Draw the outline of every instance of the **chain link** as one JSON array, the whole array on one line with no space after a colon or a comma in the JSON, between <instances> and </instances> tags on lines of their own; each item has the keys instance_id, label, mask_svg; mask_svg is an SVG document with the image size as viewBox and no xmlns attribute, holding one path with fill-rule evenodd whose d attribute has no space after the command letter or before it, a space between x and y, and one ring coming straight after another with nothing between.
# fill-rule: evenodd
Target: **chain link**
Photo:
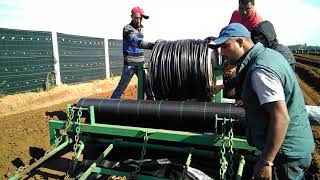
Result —
<instances>
[{"instance_id":1,"label":"chain link","mask_svg":"<svg viewBox=\"0 0 320 180\"><path fill-rule=\"evenodd\" d=\"M219 173L220 175L220 179L225 179L225 174L227 170L228 164L228 162L225 156L226 149L225 146L225 132L226 120L227 119L223 118L223 121L221 129L222 129L221 136L220 138L222 139L222 147L220 151L221 155L220 160L220 169Z\"/></svg>"},{"instance_id":2,"label":"chain link","mask_svg":"<svg viewBox=\"0 0 320 180\"><path fill-rule=\"evenodd\" d=\"M140 172L142 164L143 164L143 160L146 153L146 147L148 139L148 134L149 133L145 132L144 139L143 147L142 148L141 155L138 166L136 167L135 171L132 172L132 176L135 177L138 172Z\"/></svg>"},{"instance_id":3,"label":"chain link","mask_svg":"<svg viewBox=\"0 0 320 180\"><path fill-rule=\"evenodd\" d=\"M76 153L78 149L80 146L79 137L80 131L80 127L79 125L82 114L82 108L80 107L78 111L78 116L76 122L75 121L76 129L75 142L73 148L73 158L77 157L76 156Z\"/></svg>"},{"instance_id":4,"label":"chain link","mask_svg":"<svg viewBox=\"0 0 320 180\"><path fill-rule=\"evenodd\" d=\"M71 170L73 171L75 167L77 159L76 156L77 156L77 152L79 149L82 143L79 136L80 136L80 125L79 127L81 116L82 118L82 108L80 107L77 113L77 118L74 124L76 126L76 130L75 141L73 147L72 162L70 163L70 167L65 176L64 179L71 179L69 178L70 176ZM69 122L68 127L71 125L71 120L70 122L68 121ZM74 111L73 108L72 110Z\"/></svg>"},{"instance_id":5,"label":"chain link","mask_svg":"<svg viewBox=\"0 0 320 180\"><path fill-rule=\"evenodd\" d=\"M234 174L233 165L233 153L234 155L233 148L233 136L234 138L233 129L233 123L231 118L230 121L230 129L228 133L228 137L229 153L229 158L230 156L229 161L230 165L228 171L228 172L230 179L233 179Z\"/></svg>"},{"instance_id":6,"label":"chain link","mask_svg":"<svg viewBox=\"0 0 320 180\"><path fill-rule=\"evenodd\" d=\"M21 172L26 169L31 165L28 164L24 166L21 166L17 169L15 173L17 173Z\"/></svg>"}]
</instances>

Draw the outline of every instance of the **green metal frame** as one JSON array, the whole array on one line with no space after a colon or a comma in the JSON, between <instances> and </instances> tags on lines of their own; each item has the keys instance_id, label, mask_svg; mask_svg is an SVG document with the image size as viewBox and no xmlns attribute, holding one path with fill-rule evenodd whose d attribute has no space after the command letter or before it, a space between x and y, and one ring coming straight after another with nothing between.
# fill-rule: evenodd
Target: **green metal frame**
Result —
<instances>
[{"instance_id":1,"label":"green metal frame","mask_svg":"<svg viewBox=\"0 0 320 180\"><path fill-rule=\"evenodd\" d=\"M181 179L185 175L187 167L190 165L192 155L195 155L207 157L218 157L222 154L213 150L213 147L218 147L240 149L250 151L255 151L256 149L248 144L244 137L234 137L230 138L225 135L214 133L199 133L180 131L149 128L127 126L95 123L94 106L90 106L89 108L81 108L90 112L90 122L86 123L58 120L49 120L49 126L50 144L58 146L38 161L22 172L16 173L10 180L18 179L35 168L55 154L63 149L68 145L72 143L72 139L66 137L64 142L61 143L62 131L66 129L67 122L70 126L67 132L75 133L77 129L80 130L80 140L81 138L80 149L75 154L75 160L78 161L80 155L85 147L85 143L81 144L91 139L92 134L106 135L110 138L95 138L94 140L97 142L109 145L99 157L82 175L79 179L85 179L92 173L111 175L124 176L128 177L132 176L132 172L127 172L97 167L106 156L111 152L114 147L136 147L140 148L144 146L149 149L154 149L164 151L170 151L188 154L188 158L186 160L185 167ZM143 64L138 66L138 90L137 99L142 100L144 99L144 90L143 85L144 79ZM215 80L222 80L222 64L215 67L212 67L215 72L211 78ZM241 157L239 163L236 179L241 179L245 162L244 157ZM164 180L165 178L156 177L139 174L135 174L135 178L145 180ZM221 91L215 95L215 102L222 102L223 93ZM146 136L149 141L144 143L133 142L132 139L144 139ZM232 122L232 119L220 118L216 116L216 121ZM68 105L67 108L67 112L71 112L70 110L79 108ZM164 145L153 143L156 142L165 142L176 145ZM252 159L250 156L245 159ZM82 133L91 135L82 135ZM229 144L231 140L233 144ZM73 165L76 166L77 162Z\"/></svg>"},{"instance_id":2,"label":"green metal frame","mask_svg":"<svg viewBox=\"0 0 320 180\"><path fill-rule=\"evenodd\" d=\"M217 67L212 67L214 68L215 76L215 80L218 81L222 81L223 79L223 72L222 65L218 65ZM223 94L223 90L219 91L216 95L215 93L215 102L220 102L220 103L222 102Z\"/></svg>"},{"instance_id":3,"label":"green metal frame","mask_svg":"<svg viewBox=\"0 0 320 180\"><path fill-rule=\"evenodd\" d=\"M23 178L25 178L26 175L34 169L41 165L43 163L50 158L62 150L66 147L73 142L72 139L66 138L65 141L51 151L47 154L38 160L34 163L27 167L27 168L20 172L15 173L14 176L10 177L9 180L17 180Z\"/></svg>"},{"instance_id":4,"label":"green metal frame","mask_svg":"<svg viewBox=\"0 0 320 180\"><path fill-rule=\"evenodd\" d=\"M120 137L137 138L143 138L144 134L148 133L148 140L154 140L187 144L190 144L196 146L203 145L201 146L217 147L221 147L224 142L225 147L229 147L228 141L228 137L221 138L221 135L217 134L202 134L190 132L178 131L160 129L146 128L139 127L123 126L106 124L102 124L96 123L93 126L92 124L80 123L79 126L82 133L100 134ZM60 136L59 129L64 129L67 121L55 120L50 120L49 122L50 142L53 143L57 140L55 139ZM239 149L243 149L251 151L255 150L255 148L248 145L247 140L240 138L233 138L233 147ZM75 124L71 122L71 131L75 131Z\"/></svg>"},{"instance_id":5,"label":"green metal frame","mask_svg":"<svg viewBox=\"0 0 320 180\"><path fill-rule=\"evenodd\" d=\"M81 177L80 179L84 179L92 173L96 173L121 176L130 176L132 173L97 167L96 165L100 163L114 147L138 147L140 148L145 145L142 143L130 141L133 139L144 139L145 135L148 134L148 142L145 146L149 149L154 149L164 151L170 151L189 154L186 162L186 166L190 165L192 155L195 155L207 157L217 157L221 154L212 150L213 147L225 147L230 148L229 137L211 133L207 134L190 132L159 129L127 126L106 124L95 123L94 108L92 105L88 110L90 114L90 122L84 123L69 122L70 126L69 132L75 132L77 127L81 129L80 138L84 142L91 139L93 134L107 135L113 138L94 138L95 141L109 146ZM50 143L56 143L61 135L59 130L63 130L66 127L67 121L57 120L49 120ZM240 137L236 137L232 139L232 148L237 149L241 149L249 151L255 151L254 147L249 146L246 140ZM245 162L243 157L240 162L237 177L241 177L243 170L244 162ZM137 174L136 173L136 178L141 179L164 179L161 178ZM167 142L176 145L178 146L171 146L152 143L152 140L157 140L155 142ZM228 120L225 118L217 118L220 120L225 121L232 121L232 119ZM69 104L67 108L73 108ZM84 134L92 134L89 136Z\"/></svg>"}]
</instances>

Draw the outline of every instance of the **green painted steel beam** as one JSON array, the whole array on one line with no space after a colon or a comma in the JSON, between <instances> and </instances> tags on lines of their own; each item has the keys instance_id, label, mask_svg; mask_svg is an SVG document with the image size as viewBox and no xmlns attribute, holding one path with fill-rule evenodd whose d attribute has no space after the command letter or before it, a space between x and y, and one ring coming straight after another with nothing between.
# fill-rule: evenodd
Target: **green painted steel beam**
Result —
<instances>
[{"instance_id":1,"label":"green painted steel beam","mask_svg":"<svg viewBox=\"0 0 320 180\"><path fill-rule=\"evenodd\" d=\"M79 125L82 132L86 132L94 134L100 134L118 136L127 137L142 138L147 131L149 140L157 140L171 142L177 142L191 144L195 145L214 146L222 146L223 141L225 146L229 148L228 137L221 138L219 134L202 134L190 132L159 129L147 128L135 127L114 125L104 124L99 124L97 123L93 125L80 123ZM255 150L255 148L248 145L247 141L245 139L237 138L233 138L233 148L251 150ZM53 128L54 129L62 129L65 127L66 121L49 120L49 124L50 132L54 132ZM73 121L71 129L74 131L75 127ZM50 137L51 141L55 137Z\"/></svg>"},{"instance_id":2,"label":"green painted steel beam","mask_svg":"<svg viewBox=\"0 0 320 180\"><path fill-rule=\"evenodd\" d=\"M109 175L121 176L132 177L132 174L130 172L120 171L109 169L101 168L97 167L93 169L94 174L95 173ZM168 180L168 178L163 178L151 176L139 174L138 173L135 177L136 179L141 180Z\"/></svg>"},{"instance_id":3,"label":"green painted steel beam","mask_svg":"<svg viewBox=\"0 0 320 180\"><path fill-rule=\"evenodd\" d=\"M243 171L245 164L245 158L242 156L241 156L239 161L239 165L237 173L236 180L241 180L242 179Z\"/></svg>"},{"instance_id":4,"label":"green painted steel beam","mask_svg":"<svg viewBox=\"0 0 320 180\"><path fill-rule=\"evenodd\" d=\"M156 144L152 144L149 142L145 145L147 149L151 149L163 151L167 151L183 153L188 154L192 151L192 155L206 157L210 158L211 157L220 157L221 155L220 150L219 152L217 151L202 149L199 147L193 147L187 146L189 147L180 146L164 145ZM116 147L128 147L141 148L143 145L143 143L127 141L128 140L118 139L113 139L95 138L94 141L98 143L105 144L112 144ZM255 162L259 160L259 156L250 155L245 156L245 161ZM87 136L81 136L81 137L84 141L88 141L93 137ZM226 152L226 157L229 158L229 152ZM242 155L237 154L236 156L240 156L241 157ZM233 155L235 158L235 154Z\"/></svg>"},{"instance_id":5,"label":"green painted steel beam","mask_svg":"<svg viewBox=\"0 0 320 180\"><path fill-rule=\"evenodd\" d=\"M72 143L72 139L67 138L65 142L62 143L62 144L55 148L47 154L32 164L22 171L17 173L12 177L9 178L9 180L15 180L23 178L24 176L39 166L51 157L56 154L62 150L67 146Z\"/></svg>"},{"instance_id":6,"label":"green painted steel beam","mask_svg":"<svg viewBox=\"0 0 320 180\"><path fill-rule=\"evenodd\" d=\"M99 157L87 170L80 178L80 180L84 180L93 172L94 168L96 168L98 164L101 164L102 160L106 157L113 148L113 144L110 144L105 150Z\"/></svg>"},{"instance_id":7,"label":"green painted steel beam","mask_svg":"<svg viewBox=\"0 0 320 180\"><path fill-rule=\"evenodd\" d=\"M223 74L222 65L218 65L215 69L215 71L214 71L216 74L215 73L216 81L223 81ZM220 103L222 102L223 94L223 90L219 91L216 95L215 93L215 102L220 102Z\"/></svg>"},{"instance_id":8,"label":"green painted steel beam","mask_svg":"<svg viewBox=\"0 0 320 180\"><path fill-rule=\"evenodd\" d=\"M127 141L122 139L111 139L95 138L94 140L99 143L108 144L114 144L115 147L129 147L140 148L144 145L142 143L136 142ZM147 149L152 149L175 152L184 153L189 153L191 148L189 147L176 147L167 145L163 145L147 143L146 145L145 145ZM192 154L195 155L206 157L214 157L219 155L219 153L209 150L204 150L193 148L192 149ZM88 140L92 137L82 136L81 138L86 139L84 140Z\"/></svg>"},{"instance_id":9,"label":"green painted steel beam","mask_svg":"<svg viewBox=\"0 0 320 180\"><path fill-rule=\"evenodd\" d=\"M89 108L90 118L90 122L93 126L95 123L95 119L94 106L90 106Z\"/></svg>"}]
</instances>

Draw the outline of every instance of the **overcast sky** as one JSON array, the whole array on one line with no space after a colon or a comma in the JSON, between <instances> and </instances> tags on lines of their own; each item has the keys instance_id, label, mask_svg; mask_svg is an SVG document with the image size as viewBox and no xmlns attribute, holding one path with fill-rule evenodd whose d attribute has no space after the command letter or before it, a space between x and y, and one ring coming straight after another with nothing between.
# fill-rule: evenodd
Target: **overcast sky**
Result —
<instances>
[{"instance_id":1,"label":"overcast sky","mask_svg":"<svg viewBox=\"0 0 320 180\"><path fill-rule=\"evenodd\" d=\"M221 29L228 24L232 13L238 6L238 0L0 0L0 27L28 30L53 31L70 34L115 39L122 39L122 27L131 21L130 14L131 8L140 5L151 18L143 21L144 26L145 40L152 41L159 39L175 40L180 39L203 39L208 36L218 36ZM300 44L316 45L320 46L320 0L256 0L255 8L261 15L263 19L271 21L274 25L277 33L279 42L287 45Z\"/></svg>"}]
</instances>

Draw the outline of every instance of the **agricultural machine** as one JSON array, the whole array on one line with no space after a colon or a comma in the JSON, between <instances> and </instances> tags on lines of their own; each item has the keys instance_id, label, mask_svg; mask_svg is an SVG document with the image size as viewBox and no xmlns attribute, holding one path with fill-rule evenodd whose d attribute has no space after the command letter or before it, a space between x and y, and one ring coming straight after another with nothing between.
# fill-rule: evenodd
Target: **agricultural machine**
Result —
<instances>
[{"instance_id":1,"label":"agricultural machine","mask_svg":"<svg viewBox=\"0 0 320 180\"><path fill-rule=\"evenodd\" d=\"M244 128L236 121L245 114L243 107L236 107L230 103L224 103L222 91L215 95L214 101L206 102L192 101L144 100L143 79L143 65L139 65L138 86L138 100L81 98L76 104L67 106L67 120L49 120L49 126L51 147L43 157L27 167L17 172L11 179L27 178L38 168L43 164L69 148L72 153L69 168L65 175L64 179L152 179L158 180L173 179L245 179L252 176L252 165L256 162L255 148L248 145L244 135ZM212 72L210 81L217 82L221 81L222 77L221 60L211 66Z\"/></svg>"}]
</instances>

